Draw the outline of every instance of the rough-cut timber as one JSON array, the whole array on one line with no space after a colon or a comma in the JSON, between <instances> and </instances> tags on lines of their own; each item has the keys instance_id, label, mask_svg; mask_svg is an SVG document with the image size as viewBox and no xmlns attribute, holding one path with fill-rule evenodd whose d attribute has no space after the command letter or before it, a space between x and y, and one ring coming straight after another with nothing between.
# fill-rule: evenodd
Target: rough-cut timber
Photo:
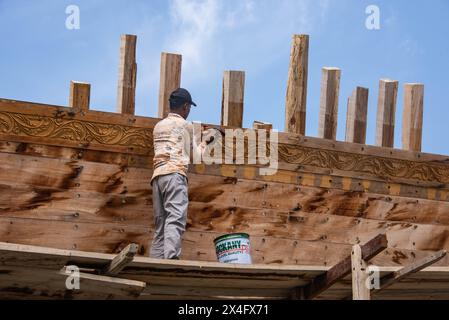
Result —
<instances>
[{"instance_id":1,"label":"rough-cut timber","mask_svg":"<svg viewBox=\"0 0 449 320\"><path fill-rule=\"evenodd\" d=\"M285 131L289 133L293 133L305 135L306 123L307 86L308 74L309 35L294 35L293 37L290 58L290 62L288 76L286 99L285 127Z\"/></svg>"},{"instance_id":2,"label":"rough-cut timber","mask_svg":"<svg viewBox=\"0 0 449 320\"><path fill-rule=\"evenodd\" d=\"M326 68L328 67L322 69L321 87L319 120L318 137L326 139L336 140L337 125L338 117L338 105L341 70L337 68Z\"/></svg>"},{"instance_id":3,"label":"rough-cut timber","mask_svg":"<svg viewBox=\"0 0 449 320\"><path fill-rule=\"evenodd\" d=\"M117 101L117 113L128 114L133 115L135 111L135 101L136 79L137 72L136 53L136 48L137 36L133 35L122 35L121 37L119 71Z\"/></svg>"},{"instance_id":4,"label":"rough-cut timber","mask_svg":"<svg viewBox=\"0 0 449 320\"><path fill-rule=\"evenodd\" d=\"M394 135L395 121L396 105L398 86L398 81L392 80L380 80L379 86L378 107L377 111L376 134L376 146L388 147L393 148L394 144Z\"/></svg>"},{"instance_id":5,"label":"rough-cut timber","mask_svg":"<svg viewBox=\"0 0 449 320\"><path fill-rule=\"evenodd\" d=\"M421 152L423 117L424 84L404 84L404 104L403 108L402 131L402 143L403 149Z\"/></svg>"},{"instance_id":6,"label":"rough-cut timber","mask_svg":"<svg viewBox=\"0 0 449 320\"><path fill-rule=\"evenodd\" d=\"M73 108L77 112L81 112L85 113L85 112L89 111L90 99L90 84L75 81L71 81L70 86L69 107Z\"/></svg>"},{"instance_id":7,"label":"rough-cut timber","mask_svg":"<svg viewBox=\"0 0 449 320\"><path fill-rule=\"evenodd\" d=\"M366 140L367 115L368 99L368 92L369 92L367 88L357 87L353 92L351 96L348 100L346 123L346 132L345 141L355 143L365 144Z\"/></svg>"},{"instance_id":8,"label":"rough-cut timber","mask_svg":"<svg viewBox=\"0 0 449 320\"><path fill-rule=\"evenodd\" d=\"M243 125L244 94L245 78L245 73L242 71L225 71L223 77L221 122L222 126L236 127L241 128Z\"/></svg>"},{"instance_id":9,"label":"rough-cut timber","mask_svg":"<svg viewBox=\"0 0 449 320\"><path fill-rule=\"evenodd\" d=\"M352 294L353 300L370 300L370 289L367 285L368 275L367 268L368 270L368 265L366 261L362 257L362 250L360 245L354 245L351 254L351 263L352 271L351 269L352 279Z\"/></svg>"},{"instance_id":10,"label":"rough-cut timber","mask_svg":"<svg viewBox=\"0 0 449 320\"><path fill-rule=\"evenodd\" d=\"M182 55L162 52L161 56L160 75L159 102L158 103L158 118L164 118L168 115L169 111L169 100L170 94L181 86L181 77L182 59Z\"/></svg>"}]
</instances>

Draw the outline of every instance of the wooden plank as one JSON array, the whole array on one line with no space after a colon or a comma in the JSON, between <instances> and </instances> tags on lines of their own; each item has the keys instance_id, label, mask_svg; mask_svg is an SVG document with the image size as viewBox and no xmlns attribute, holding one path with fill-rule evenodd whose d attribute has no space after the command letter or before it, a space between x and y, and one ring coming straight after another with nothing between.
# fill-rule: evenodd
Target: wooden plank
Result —
<instances>
[{"instance_id":1,"label":"wooden plank","mask_svg":"<svg viewBox=\"0 0 449 320\"><path fill-rule=\"evenodd\" d=\"M379 86L378 107L377 111L376 134L376 146L388 147L393 148L394 146L394 137L395 119L396 105L398 86L398 81L392 80L380 80Z\"/></svg>"},{"instance_id":2,"label":"wooden plank","mask_svg":"<svg viewBox=\"0 0 449 320\"><path fill-rule=\"evenodd\" d=\"M261 129L269 131L273 129L273 125L271 123L259 121L254 121L253 124L253 129L257 129L255 130Z\"/></svg>"},{"instance_id":3,"label":"wooden plank","mask_svg":"<svg viewBox=\"0 0 449 320\"><path fill-rule=\"evenodd\" d=\"M90 89L91 87L89 83L78 82L76 81L70 81L70 85L69 108L73 108L77 111L74 112L82 112L84 113L89 111L90 99Z\"/></svg>"},{"instance_id":4,"label":"wooden plank","mask_svg":"<svg viewBox=\"0 0 449 320\"><path fill-rule=\"evenodd\" d=\"M115 275L119 273L129 264L133 261L135 255L137 254L139 247L138 245L133 243L134 244L130 244L121 251L102 271L103 274L111 275Z\"/></svg>"},{"instance_id":5,"label":"wooden plank","mask_svg":"<svg viewBox=\"0 0 449 320\"><path fill-rule=\"evenodd\" d=\"M402 147L404 150L421 151L422 137L423 115L424 87L422 84L404 84L404 105L403 109L402 132Z\"/></svg>"},{"instance_id":6,"label":"wooden plank","mask_svg":"<svg viewBox=\"0 0 449 320\"><path fill-rule=\"evenodd\" d=\"M106 293L111 295L129 297L138 297L143 291L146 287L146 283L141 281L132 280L93 274L79 272L80 290L83 290L85 292L95 292ZM60 272L61 275L67 277L73 275L73 274L68 267L64 267Z\"/></svg>"},{"instance_id":7,"label":"wooden plank","mask_svg":"<svg viewBox=\"0 0 449 320\"><path fill-rule=\"evenodd\" d=\"M366 140L367 115L368 99L368 95L369 91L367 88L357 87L353 92L351 96L348 100L347 114L346 121L346 132L345 141L355 143L365 144Z\"/></svg>"},{"instance_id":8,"label":"wooden plank","mask_svg":"<svg viewBox=\"0 0 449 320\"><path fill-rule=\"evenodd\" d=\"M244 95L245 77L245 71L225 71L223 77L222 98L221 121L221 126L237 127L242 128L243 124Z\"/></svg>"},{"instance_id":9,"label":"wooden plank","mask_svg":"<svg viewBox=\"0 0 449 320\"><path fill-rule=\"evenodd\" d=\"M134 115L135 111L135 101L136 79L137 70L136 57L136 50L137 36L133 35L122 35L121 37L119 71L117 101L117 113Z\"/></svg>"},{"instance_id":10,"label":"wooden plank","mask_svg":"<svg viewBox=\"0 0 449 320\"><path fill-rule=\"evenodd\" d=\"M446 256L446 250L440 250L440 251L419 260L413 263L406 266L401 269L381 278L380 283L380 289L374 289L372 293L375 294L382 290L387 288L396 283L402 279L414 273L418 272L440 260Z\"/></svg>"},{"instance_id":11,"label":"wooden plank","mask_svg":"<svg viewBox=\"0 0 449 320\"><path fill-rule=\"evenodd\" d=\"M338 113L338 105L341 70L337 68L332 68L326 67L322 69L320 107L318 137L320 138L336 140Z\"/></svg>"},{"instance_id":12,"label":"wooden plank","mask_svg":"<svg viewBox=\"0 0 449 320\"><path fill-rule=\"evenodd\" d=\"M308 285L304 287L304 295L306 299L312 299L314 298L337 282L339 280L343 278L351 272L351 256L348 256L344 259L335 265L322 275L319 276ZM362 259L366 261L370 260L383 250L387 248L388 244L387 239L385 234L380 234L366 243L361 247Z\"/></svg>"},{"instance_id":13,"label":"wooden plank","mask_svg":"<svg viewBox=\"0 0 449 320\"><path fill-rule=\"evenodd\" d=\"M286 132L305 135L306 121L307 86L308 74L308 62L309 40L309 35L294 35L293 37L290 58L286 98L286 104L285 127Z\"/></svg>"},{"instance_id":14,"label":"wooden plank","mask_svg":"<svg viewBox=\"0 0 449 320\"><path fill-rule=\"evenodd\" d=\"M161 56L160 77L159 99L158 110L158 118L165 118L168 114L170 112L169 101L170 94L181 86L181 75L182 59L182 55L162 52Z\"/></svg>"},{"instance_id":15,"label":"wooden plank","mask_svg":"<svg viewBox=\"0 0 449 320\"><path fill-rule=\"evenodd\" d=\"M354 245L352 251L351 255L352 279L352 294L353 300L370 300L370 289L367 285L368 276L367 267L368 269L367 263L363 260L362 255L362 250L360 245Z\"/></svg>"}]
</instances>

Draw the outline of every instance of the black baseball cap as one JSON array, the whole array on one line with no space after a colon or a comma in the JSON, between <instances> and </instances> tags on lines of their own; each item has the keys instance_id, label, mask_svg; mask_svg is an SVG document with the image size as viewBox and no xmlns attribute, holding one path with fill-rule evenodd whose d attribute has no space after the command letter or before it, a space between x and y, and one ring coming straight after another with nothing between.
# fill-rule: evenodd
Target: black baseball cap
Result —
<instances>
[{"instance_id":1,"label":"black baseball cap","mask_svg":"<svg viewBox=\"0 0 449 320\"><path fill-rule=\"evenodd\" d=\"M192 98L188 90L187 90L183 88L179 88L177 89L171 93L169 100L171 101L186 102L194 106L198 106L192 101Z\"/></svg>"}]
</instances>

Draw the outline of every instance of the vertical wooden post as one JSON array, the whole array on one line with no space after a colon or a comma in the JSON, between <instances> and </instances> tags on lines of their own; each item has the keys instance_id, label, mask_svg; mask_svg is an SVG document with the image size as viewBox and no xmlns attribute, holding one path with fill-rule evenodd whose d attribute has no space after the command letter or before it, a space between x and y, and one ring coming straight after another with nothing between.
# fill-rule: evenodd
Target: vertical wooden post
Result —
<instances>
[{"instance_id":1,"label":"vertical wooden post","mask_svg":"<svg viewBox=\"0 0 449 320\"><path fill-rule=\"evenodd\" d=\"M307 86L308 74L308 61L309 39L309 35L294 35L292 43L288 76L286 99L285 130L290 133L305 135L306 119Z\"/></svg>"},{"instance_id":2,"label":"vertical wooden post","mask_svg":"<svg viewBox=\"0 0 449 320\"><path fill-rule=\"evenodd\" d=\"M370 300L370 289L367 285L367 280L369 277L367 270L368 267L366 262L363 259L362 254L362 250L360 245L354 245L352 249L351 259L352 273L352 282L353 300Z\"/></svg>"},{"instance_id":3,"label":"vertical wooden post","mask_svg":"<svg viewBox=\"0 0 449 320\"><path fill-rule=\"evenodd\" d=\"M244 93L245 77L245 71L225 71L223 79L222 103L221 120L221 125L225 126L238 127L242 128L243 124Z\"/></svg>"},{"instance_id":4,"label":"vertical wooden post","mask_svg":"<svg viewBox=\"0 0 449 320\"><path fill-rule=\"evenodd\" d=\"M318 136L321 138L335 140L336 138L338 114L338 105L341 70L337 68L323 68L322 71L321 88L320 103L319 126Z\"/></svg>"},{"instance_id":5,"label":"vertical wooden post","mask_svg":"<svg viewBox=\"0 0 449 320\"><path fill-rule=\"evenodd\" d=\"M122 35L121 37L119 71L118 90L117 101L117 111L118 113L134 115L135 109L135 100L136 78L137 69L136 58L136 48L137 36L133 35Z\"/></svg>"},{"instance_id":6,"label":"vertical wooden post","mask_svg":"<svg viewBox=\"0 0 449 320\"><path fill-rule=\"evenodd\" d=\"M377 115L376 144L377 146L388 147L392 148L394 145L394 135L395 119L396 105L398 85L398 81L392 80L380 80L379 87L378 106Z\"/></svg>"},{"instance_id":7,"label":"vertical wooden post","mask_svg":"<svg viewBox=\"0 0 449 320\"><path fill-rule=\"evenodd\" d=\"M167 53L163 52L161 55L160 78L159 98L158 115L159 118L163 118L167 116L170 110L169 105L169 97L172 92L180 87L181 81L182 55L176 54Z\"/></svg>"},{"instance_id":8,"label":"vertical wooden post","mask_svg":"<svg viewBox=\"0 0 449 320\"><path fill-rule=\"evenodd\" d=\"M86 112L89 110L90 100L90 84L88 83L79 82L75 81L70 81L70 86L69 107L76 109L77 111Z\"/></svg>"},{"instance_id":9,"label":"vertical wooden post","mask_svg":"<svg viewBox=\"0 0 449 320\"><path fill-rule=\"evenodd\" d=\"M366 141L367 113L368 101L368 95L369 91L367 88L357 87L353 92L351 96L348 100L347 114L346 121L346 134L345 141L348 142L364 144Z\"/></svg>"},{"instance_id":10,"label":"vertical wooden post","mask_svg":"<svg viewBox=\"0 0 449 320\"><path fill-rule=\"evenodd\" d=\"M422 137L423 111L424 85L420 84L404 84L404 99L403 116L402 139L402 145L405 150L421 151Z\"/></svg>"}]
</instances>

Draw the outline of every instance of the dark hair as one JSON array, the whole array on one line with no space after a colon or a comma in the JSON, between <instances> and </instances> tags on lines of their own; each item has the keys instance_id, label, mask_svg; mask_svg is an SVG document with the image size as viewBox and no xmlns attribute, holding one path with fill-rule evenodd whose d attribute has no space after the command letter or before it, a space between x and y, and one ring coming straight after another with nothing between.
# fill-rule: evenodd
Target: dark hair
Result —
<instances>
[{"instance_id":1,"label":"dark hair","mask_svg":"<svg viewBox=\"0 0 449 320\"><path fill-rule=\"evenodd\" d=\"M170 105L170 109L174 110L178 109L184 105L187 102L183 99L170 98L169 101Z\"/></svg>"}]
</instances>

